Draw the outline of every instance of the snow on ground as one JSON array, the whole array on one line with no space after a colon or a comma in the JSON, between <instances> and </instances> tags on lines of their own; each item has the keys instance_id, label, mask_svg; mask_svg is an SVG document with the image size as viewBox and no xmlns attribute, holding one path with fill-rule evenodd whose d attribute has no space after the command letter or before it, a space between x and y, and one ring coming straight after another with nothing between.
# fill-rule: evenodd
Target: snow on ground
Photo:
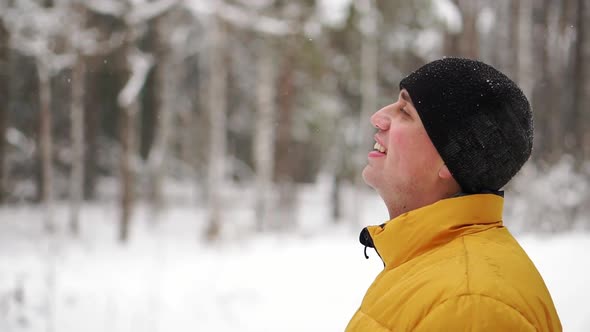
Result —
<instances>
[{"instance_id":1,"label":"snow on ground","mask_svg":"<svg viewBox=\"0 0 590 332\"><path fill-rule=\"evenodd\" d=\"M327 221L327 212L319 208L324 202L310 194L305 196L301 217L307 221L295 232L279 234L253 234L246 225L234 221L252 218L246 210L227 211L228 224L224 242L208 246L199 241L203 215L199 209L183 206L168 210L156 224L152 223L153 214L144 206L135 215L132 239L126 247L115 242L114 222L118 215L113 203L85 206L81 237L73 241L63 230L50 239L42 233L41 212L37 207L17 206L0 209L0 332L53 331L59 332L128 331L253 331L342 331L359 304L365 291L383 265L377 255L369 250L370 260L365 260L362 247L357 241L361 225L334 225ZM581 257L590 250L590 234L581 233L544 237L531 235L519 236L520 241L540 270L552 294L565 331L590 331L590 308L586 305L590 290L590 260ZM377 199L364 199L364 219L376 219L375 223L383 222L384 210ZM67 210L61 206L57 211L57 219L65 224Z\"/></svg>"}]
</instances>

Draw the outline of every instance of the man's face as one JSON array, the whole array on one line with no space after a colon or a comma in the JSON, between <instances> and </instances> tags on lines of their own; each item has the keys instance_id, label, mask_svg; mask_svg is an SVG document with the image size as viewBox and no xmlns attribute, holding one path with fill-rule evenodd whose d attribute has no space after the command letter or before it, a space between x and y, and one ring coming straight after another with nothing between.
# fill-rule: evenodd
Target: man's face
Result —
<instances>
[{"instance_id":1,"label":"man's face","mask_svg":"<svg viewBox=\"0 0 590 332\"><path fill-rule=\"evenodd\" d=\"M400 93L396 102L385 107L376 112L370 119L372 124L379 131L375 134L376 148L368 154L368 164L363 171L362 175L365 182L376 190L386 202L393 201L404 206L413 204L409 199L432 188L439 180L439 171L444 163L431 141L411 100L408 92L404 89Z\"/></svg>"}]
</instances>

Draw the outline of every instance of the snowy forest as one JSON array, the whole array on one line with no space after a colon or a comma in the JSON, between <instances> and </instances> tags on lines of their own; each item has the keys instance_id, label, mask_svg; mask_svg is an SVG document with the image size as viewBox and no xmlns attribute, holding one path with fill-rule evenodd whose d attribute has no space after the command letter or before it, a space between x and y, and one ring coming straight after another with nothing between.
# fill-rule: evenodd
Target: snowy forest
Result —
<instances>
[{"instance_id":1,"label":"snowy forest","mask_svg":"<svg viewBox=\"0 0 590 332\"><path fill-rule=\"evenodd\" d=\"M342 330L381 262L365 262L356 238L362 227L387 221L385 207L359 177L373 143L369 115L397 98L399 80L426 62L446 56L474 57L494 66L518 83L532 104L535 126L533 157L506 188L505 224L524 241L542 271L571 270L573 251L590 250L590 29L590 3L586 0L289 0L0 0L0 249L0 331L157 331L170 329L208 331L333 331ZM590 291L584 280L590 275L590 264L579 266L573 281L554 272L546 283L558 291L556 305L566 330L582 331L590 329L590 310L576 306ZM278 272L302 284L284 290L276 279ZM301 322L283 312L282 305L310 316ZM303 304L306 292L323 299ZM316 275L327 268L337 275Z\"/></svg>"}]
</instances>

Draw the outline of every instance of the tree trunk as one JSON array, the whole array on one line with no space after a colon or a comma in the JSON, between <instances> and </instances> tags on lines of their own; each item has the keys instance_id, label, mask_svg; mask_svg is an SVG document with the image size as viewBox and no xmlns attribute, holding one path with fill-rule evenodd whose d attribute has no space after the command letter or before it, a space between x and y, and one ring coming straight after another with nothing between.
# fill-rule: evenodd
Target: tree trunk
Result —
<instances>
[{"instance_id":1,"label":"tree trunk","mask_svg":"<svg viewBox=\"0 0 590 332\"><path fill-rule=\"evenodd\" d=\"M459 46L460 38L460 34L450 32L446 32L445 35L443 43L443 55L449 57L460 56Z\"/></svg>"},{"instance_id":2,"label":"tree trunk","mask_svg":"<svg viewBox=\"0 0 590 332\"><path fill-rule=\"evenodd\" d=\"M179 131L177 132L178 144L180 147L180 158L185 165L187 166L186 169L194 170L196 167L195 163L196 159L194 146L195 142L194 123L193 125L194 119L193 112L189 106L183 104L182 110L179 110L178 119ZM195 175L191 172L182 175L192 176Z\"/></svg>"},{"instance_id":3,"label":"tree trunk","mask_svg":"<svg viewBox=\"0 0 590 332\"><path fill-rule=\"evenodd\" d=\"M459 33L451 31L446 31L444 35L443 48L443 56L461 56L460 51L461 35L460 31ZM458 0L453 0L453 2L460 10Z\"/></svg>"},{"instance_id":4,"label":"tree trunk","mask_svg":"<svg viewBox=\"0 0 590 332\"><path fill-rule=\"evenodd\" d=\"M119 236L120 242L126 242L129 236L130 220L132 211L134 196L134 170L133 163L135 147L135 119L139 109L138 101L134 100L133 102L120 112L120 121L121 157L120 161L121 181L121 198L120 202L121 214Z\"/></svg>"},{"instance_id":5,"label":"tree trunk","mask_svg":"<svg viewBox=\"0 0 590 332\"><path fill-rule=\"evenodd\" d=\"M98 151L98 134L100 130L100 109L98 105L101 97L99 92L97 78L98 78L97 71L97 65L90 61L87 64L88 68L84 86L86 87L84 105L84 113L85 151ZM84 176L84 183L83 194L85 200L94 200L96 193L97 163L97 153L85 153Z\"/></svg>"},{"instance_id":6,"label":"tree trunk","mask_svg":"<svg viewBox=\"0 0 590 332\"><path fill-rule=\"evenodd\" d=\"M120 208L121 214L120 218L119 241L123 243L127 241L129 236L130 221L134 196L134 183L133 160L133 154L135 142L135 117L139 110L139 106L136 98L124 105L120 111L119 127L119 132L121 148L120 165L120 182L121 188L120 195ZM130 67L132 66L129 59L129 50L130 46L126 46L128 50L126 56ZM134 74L131 68L129 71L130 78Z\"/></svg>"},{"instance_id":7,"label":"tree trunk","mask_svg":"<svg viewBox=\"0 0 590 332\"><path fill-rule=\"evenodd\" d=\"M6 142L7 116L10 99L9 92L10 86L9 69L9 47L8 43L9 39L8 32L5 28L2 19L0 19L0 206L5 202L5 197L8 193L7 186L7 180L5 167L6 159Z\"/></svg>"},{"instance_id":8,"label":"tree trunk","mask_svg":"<svg viewBox=\"0 0 590 332\"><path fill-rule=\"evenodd\" d=\"M577 22L577 5L576 1L569 0L562 2L562 19L560 25L561 35L569 42L565 45L566 51L566 57L564 61L563 73L561 73L564 83L560 88L562 92L560 96L561 103L558 108L563 110L562 119L562 130L564 134L563 140L564 142L565 153L577 159L581 156L576 150L576 143L577 111L575 107L576 89L576 77L577 73L576 64L576 48L579 42L575 39Z\"/></svg>"},{"instance_id":9,"label":"tree trunk","mask_svg":"<svg viewBox=\"0 0 590 332\"><path fill-rule=\"evenodd\" d=\"M121 215L119 235L120 242L126 242L129 236L130 222L134 200L134 193L137 149L136 144L137 131L136 124L136 118L140 108L139 100L138 96L145 83L147 75L152 64L152 59L133 47L128 39L126 47L126 59L130 73L129 78L125 86L118 95L118 104L121 109L120 114L120 130L121 152L120 165L121 187ZM129 31L130 36L136 35L133 31Z\"/></svg>"},{"instance_id":10,"label":"tree trunk","mask_svg":"<svg viewBox=\"0 0 590 332\"><path fill-rule=\"evenodd\" d=\"M547 156L548 148L548 122L549 110L547 97L551 95L547 92L548 72L548 57L546 37L547 37L547 14L548 0L539 1L533 2L533 9L532 13L533 17L532 35L533 51L533 62L535 65L536 71L531 101L532 107L535 111L536 120L535 125L536 132L534 144L537 158L543 159Z\"/></svg>"},{"instance_id":11,"label":"tree trunk","mask_svg":"<svg viewBox=\"0 0 590 332\"><path fill-rule=\"evenodd\" d=\"M296 92L294 81L294 67L295 57L294 48L291 40L286 40L287 45L283 60L278 80L278 124L276 129L277 137L275 148L275 169L276 187L278 191L277 210L277 215L274 223L268 226L274 229L286 229L292 227L296 221L295 217L296 195L293 175L296 162L295 155L293 147L294 143L292 137L293 118L295 94Z\"/></svg>"},{"instance_id":12,"label":"tree trunk","mask_svg":"<svg viewBox=\"0 0 590 332\"><path fill-rule=\"evenodd\" d=\"M136 118L140 108L139 96L145 85L146 79L153 64L153 60L151 56L143 53L133 45L135 41L134 36L138 35L135 27L131 26L128 31L128 34L125 46L125 59L127 63L129 73L129 77L125 85L118 95L118 105L120 108L120 136L121 152L120 165L121 187L121 214L119 236L120 242L126 242L129 237L131 216L134 200L134 194L136 167L138 152L136 143L137 133Z\"/></svg>"},{"instance_id":13,"label":"tree trunk","mask_svg":"<svg viewBox=\"0 0 590 332\"><path fill-rule=\"evenodd\" d=\"M506 15L508 11L506 3L503 1L498 2L494 2L491 6L494 12L495 20L493 24L493 27L488 30L482 28L488 28L488 26L480 26L477 30L480 42L478 46L480 55L479 59L484 62L493 65L500 70L504 72L503 62L503 58L507 57L506 52L497 52L498 49L503 47L507 40L506 36L510 27L508 26L507 21L511 18Z\"/></svg>"},{"instance_id":14,"label":"tree trunk","mask_svg":"<svg viewBox=\"0 0 590 332\"><path fill-rule=\"evenodd\" d=\"M149 191L149 195L152 206L156 214L159 214L164 207L163 187L165 176L165 169L169 146L171 121L173 120L174 112L169 97L162 96L162 100L168 99L168 102L164 101L158 113L160 115L156 119L156 129L154 143L149 154L148 165L150 172L150 179L151 183ZM170 95L171 91L170 87L162 87L159 93ZM168 66L161 64L162 69L159 71L164 71ZM166 76L171 75L171 72L161 73ZM169 83L171 81L164 79Z\"/></svg>"},{"instance_id":15,"label":"tree trunk","mask_svg":"<svg viewBox=\"0 0 590 332\"><path fill-rule=\"evenodd\" d=\"M473 58L479 58L479 40L476 26L478 7L479 7L476 2L469 0L454 0L453 2L461 12L462 18L462 31L459 33L454 33L448 32L445 37L444 46L444 55L449 56L459 56Z\"/></svg>"},{"instance_id":16,"label":"tree trunk","mask_svg":"<svg viewBox=\"0 0 590 332\"><path fill-rule=\"evenodd\" d=\"M257 104L256 127L254 134L254 148L257 191L256 200L256 207L257 229L261 231L268 226L271 218L272 208L272 185L274 162L274 93L273 89L274 83L273 61L270 47L262 42L258 49L260 53L257 59L257 75Z\"/></svg>"},{"instance_id":17,"label":"tree trunk","mask_svg":"<svg viewBox=\"0 0 590 332\"><path fill-rule=\"evenodd\" d=\"M558 2L550 2L547 9L547 33L546 37L547 67L548 71L546 84L548 93L566 87L567 81L563 79L565 71L565 62L564 55L567 49L562 46L563 38L561 26L561 21L563 16L562 7ZM568 111L563 109L560 113L548 110L558 110L561 106L561 100L564 94L560 94L547 99L548 105L547 123L548 129L548 136L547 143L548 151L546 159L550 164L556 164L564 153L564 146L565 128L563 125L565 119L564 114Z\"/></svg>"},{"instance_id":18,"label":"tree trunk","mask_svg":"<svg viewBox=\"0 0 590 332\"><path fill-rule=\"evenodd\" d=\"M222 198L222 191L225 184L226 153L227 149L226 136L227 78L228 74L227 61L226 28L219 18L213 15L211 25L211 43L209 57L210 64L209 68L208 91L209 134L208 171L208 224L205 237L209 242L214 240L220 235L223 203Z\"/></svg>"},{"instance_id":19,"label":"tree trunk","mask_svg":"<svg viewBox=\"0 0 590 332\"><path fill-rule=\"evenodd\" d=\"M520 5L520 0L510 0L508 1L500 1L494 2L496 9L496 21L492 31L495 36L494 45L489 45L482 38L481 48L494 53L489 62L503 72L509 77L516 82L518 81L518 53L519 49Z\"/></svg>"},{"instance_id":20,"label":"tree trunk","mask_svg":"<svg viewBox=\"0 0 590 332\"><path fill-rule=\"evenodd\" d=\"M79 231L79 219L81 203L83 199L84 179L84 148L85 144L84 139L84 105L85 59L79 54L78 58L72 72L71 86L72 90L71 119L72 160L70 179L70 207L71 211L70 218L70 230L73 235L78 235Z\"/></svg>"},{"instance_id":21,"label":"tree trunk","mask_svg":"<svg viewBox=\"0 0 590 332\"><path fill-rule=\"evenodd\" d=\"M508 36L509 40L509 48L508 50L509 58L507 62L507 72L509 76L513 81L518 82L519 78L518 74L519 72L519 62L515 59L518 59L519 55L519 48L520 38L519 34L520 20L520 0L510 0L510 11L509 15L510 19L510 27Z\"/></svg>"},{"instance_id":22,"label":"tree trunk","mask_svg":"<svg viewBox=\"0 0 590 332\"><path fill-rule=\"evenodd\" d=\"M479 8L478 2L471 0L463 0L459 2L462 9L463 19L463 28L461 40L461 55L469 58L476 59L479 57L479 41L476 27L477 15Z\"/></svg>"},{"instance_id":23,"label":"tree trunk","mask_svg":"<svg viewBox=\"0 0 590 332\"><path fill-rule=\"evenodd\" d=\"M590 58L590 4L585 0L578 0L577 23L576 29L577 33L576 58L575 84L576 92L575 103L574 107L577 113L577 125L576 130L578 153L581 157L581 161L585 162L590 159L590 134L588 130L590 123L590 65L587 63Z\"/></svg>"},{"instance_id":24,"label":"tree trunk","mask_svg":"<svg viewBox=\"0 0 590 332\"><path fill-rule=\"evenodd\" d=\"M157 25L155 35L155 51L158 57L157 63L155 67L155 87L154 91L157 95L158 100L155 107L157 115L155 119L155 135L148 159L148 166L150 174L150 182L149 195L154 215L158 216L161 211L164 207L163 186L167 156L170 143L170 129L174 114L174 105L176 86L176 80L178 76L171 49L166 42L166 37L172 32L170 28L170 23L167 16L162 16L157 19Z\"/></svg>"},{"instance_id":25,"label":"tree trunk","mask_svg":"<svg viewBox=\"0 0 590 332\"><path fill-rule=\"evenodd\" d=\"M358 134L359 140L356 165L355 186L355 208L351 211L353 212L352 219L354 223L362 223L362 211L363 207L362 200L360 195L366 186L362 178L362 171L366 164L367 160L367 153L371 150L372 143L370 120L370 115L377 111L377 87L378 73L377 69L378 57L377 30L377 16L374 5L373 0L365 0L360 2L361 6L359 10L361 14L360 20L362 37L361 46L361 80L360 84L361 96L361 109L359 121L359 130Z\"/></svg>"},{"instance_id":26,"label":"tree trunk","mask_svg":"<svg viewBox=\"0 0 590 332\"><path fill-rule=\"evenodd\" d=\"M588 161L590 157L590 134L588 134L588 127L590 124L590 65L587 64L590 57L590 4L585 0L578 0L575 4L576 9L575 22L574 26L576 35L574 46L572 80L574 92L572 103L575 124L573 128L573 155L575 159L575 169L583 175L587 183L590 182L590 172L588 168ZM587 217L590 207L590 195L586 194L581 204L577 205L571 213L577 217L572 219L571 225L578 220L583 220L585 229L590 227Z\"/></svg>"},{"instance_id":27,"label":"tree trunk","mask_svg":"<svg viewBox=\"0 0 590 332\"><path fill-rule=\"evenodd\" d=\"M529 99L532 103L532 93L535 82L535 73L536 65L533 61L533 46L532 37L533 33L532 28L533 28L532 13L533 0L519 0L520 2L518 34L519 35L518 52L518 58L516 59L518 72L517 74L518 84L524 93Z\"/></svg>"},{"instance_id":28,"label":"tree trunk","mask_svg":"<svg viewBox=\"0 0 590 332\"><path fill-rule=\"evenodd\" d=\"M331 188L330 198L332 203L332 212L331 214L334 222L336 223L340 222L341 218L341 200L342 180L342 176L339 174L334 174L333 179L332 177L333 182Z\"/></svg>"},{"instance_id":29,"label":"tree trunk","mask_svg":"<svg viewBox=\"0 0 590 332\"><path fill-rule=\"evenodd\" d=\"M37 70L39 82L39 105L40 109L39 146L41 169L41 191L40 200L45 212L44 218L45 220L45 229L50 232L54 232L55 228L53 218L53 206L54 202L53 185L53 162L52 157L53 153L52 140L51 94L50 75L48 68L39 60L37 60Z\"/></svg>"}]
</instances>

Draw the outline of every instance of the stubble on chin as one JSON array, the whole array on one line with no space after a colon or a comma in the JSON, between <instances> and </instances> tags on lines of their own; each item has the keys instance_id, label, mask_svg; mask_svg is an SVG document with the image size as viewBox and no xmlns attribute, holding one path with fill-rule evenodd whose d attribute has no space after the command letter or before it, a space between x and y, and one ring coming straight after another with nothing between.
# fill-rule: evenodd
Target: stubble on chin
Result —
<instances>
[{"instance_id":1,"label":"stubble on chin","mask_svg":"<svg viewBox=\"0 0 590 332\"><path fill-rule=\"evenodd\" d=\"M378 187L379 185L379 181L377 177L377 174L374 174L374 170L371 169L372 165L366 165L361 174L361 176L365 184L377 191L379 191Z\"/></svg>"}]
</instances>

